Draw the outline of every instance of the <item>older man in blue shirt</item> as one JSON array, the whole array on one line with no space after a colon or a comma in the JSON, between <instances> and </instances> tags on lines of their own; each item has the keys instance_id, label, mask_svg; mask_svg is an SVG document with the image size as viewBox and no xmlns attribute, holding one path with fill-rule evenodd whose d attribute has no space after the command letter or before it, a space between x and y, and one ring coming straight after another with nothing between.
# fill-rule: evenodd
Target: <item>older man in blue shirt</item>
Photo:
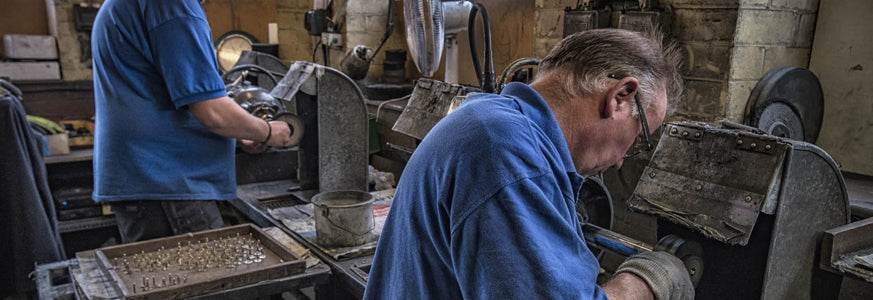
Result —
<instances>
[{"instance_id":1,"label":"older man in blue shirt","mask_svg":"<svg viewBox=\"0 0 873 300\"><path fill-rule=\"evenodd\" d=\"M570 36L558 44L540 64L539 75L530 86L518 83L509 84L500 95L473 94L456 110L435 126L418 147L404 171L371 268L365 299L607 299L688 299L693 297L693 289L681 261L664 253L652 253L628 259L610 282L601 287L595 283L600 267L584 241L575 211L576 196L586 176L621 166L624 153L644 134L638 107L643 107L648 118L648 128L657 128L666 115L668 98L675 99L681 91L677 55L673 47L664 46L660 37L613 29L588 31Z\"/></svg>"}]
</instances>

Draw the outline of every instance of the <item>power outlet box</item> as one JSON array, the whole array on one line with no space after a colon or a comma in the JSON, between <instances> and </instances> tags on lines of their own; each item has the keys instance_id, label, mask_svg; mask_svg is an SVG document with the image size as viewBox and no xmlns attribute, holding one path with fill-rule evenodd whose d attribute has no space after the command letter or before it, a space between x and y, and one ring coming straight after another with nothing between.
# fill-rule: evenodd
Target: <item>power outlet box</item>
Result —
<instances>
[{"instance_id":1,"label":"power outlet box","mask_svg":"<svg viewBox=\"0 0 873 300\"><path fill-rule=\"evenodd\" d=\"M329 47L341 47L342 37L343 36L339 33L335 33L323 32L321 35L321 41L323 45L327 45Z\"/></svg>"}]
</instances>

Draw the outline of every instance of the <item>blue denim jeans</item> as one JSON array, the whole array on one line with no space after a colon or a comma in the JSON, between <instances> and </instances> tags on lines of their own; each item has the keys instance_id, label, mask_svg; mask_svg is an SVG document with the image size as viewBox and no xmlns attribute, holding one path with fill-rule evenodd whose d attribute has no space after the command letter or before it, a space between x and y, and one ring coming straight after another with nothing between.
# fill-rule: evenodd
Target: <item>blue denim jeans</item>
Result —
<instances>
[{"instance_id":1,"label":"blue denim jeans","mask_svg":"<svg viewBox=\"0 0 873 300\"><path fill-rule=\"evenodd\" d=\"M215 200L133 200L131 201L122 201L110 203L111 208L116 217L123 244L127 243L211 229L222 228L223 222Z\"/></svg>"}]
</instances>

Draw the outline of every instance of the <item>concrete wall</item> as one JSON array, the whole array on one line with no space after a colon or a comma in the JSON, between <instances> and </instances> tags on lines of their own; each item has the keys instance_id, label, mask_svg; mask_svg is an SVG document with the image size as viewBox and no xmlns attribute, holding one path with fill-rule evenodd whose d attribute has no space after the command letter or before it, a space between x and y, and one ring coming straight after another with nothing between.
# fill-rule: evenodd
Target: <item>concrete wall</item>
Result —
<instances>
[{"instance_id":1,"label":"concrete wall","mask_svg":"<svg viewBox=\"0 0 873 300\"><path fill-rule=\"evenodd\" d=\"M759 79L770 70L778 67L789 66L808 67L817 10L819 0L741 0L738 12L736 35L733 41L734 47L731 53L731 67L728 91L726 117L735 121L742 121L749 95Z\"/></svg>"},{"instance_id":2,"label":"concrete wall","mask_svg":"<svg viewBox=\"0 0 873 300\"><path fill-rule=\"evenodd\" d=\"M865 0L822 0L815 32L815 38L812 49L810 68L820 79L824 94L825 106L823 124L817 143L838 162L843 170L873 176L873 107L873 41L873 36L870 31L873 27L873 1Z\"/></svg>"}]
</instances>

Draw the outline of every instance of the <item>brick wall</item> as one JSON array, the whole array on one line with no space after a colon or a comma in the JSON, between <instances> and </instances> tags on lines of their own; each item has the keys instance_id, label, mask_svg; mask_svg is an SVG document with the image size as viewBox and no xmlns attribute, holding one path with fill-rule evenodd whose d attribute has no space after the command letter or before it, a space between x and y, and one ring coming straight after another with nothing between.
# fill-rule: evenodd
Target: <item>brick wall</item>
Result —
<instances>
[{"instance_id":1,"label":"brick wall","mask_svg":"<svg viewBox=\"0 0 873 300\"><path fill-rule=\"evenodd\" d=\"M771 69L784 66L808 67L818 4L819 0L742 0L738 9L737 30L731 55L731 70L728 85L728 99L725 117L737 121L742 121L749 95L759 79Z\"/></svg>"},{"instance_id":2,"label":"brick wall","mask_svg":"<svg viewBox=\"0 0 873 300\"><path fill-rule=\"evenodd\" d=\"M551 49L561 40L563 35L564 11L565 7L575 7L577 0L535 0L535 7L536 11L535 15L534 32L534 44L533 53L535 57L545 57Z\"/></svg>"},{"instance_id":3,"label":"brick wall","mask_svg":"<svg viewBox=\"0 0 873 300\"><path fill-rule=\"evenodd\" d=\"M304 27L304 18L305 12L312 9L313 4L313 0L276 0L279 47L279 57L283 60L287 62L300 60L311 61L312 57L312 51L314 44L313 39L306 31Z\"/></svg>"},{"instance_id":4,"label":"brick wall","mask_svg":"<svg viewBox=\"0 0 873 300\"><path fill-rule=\"evenodd\" d=\"M686 91L672 119L685 119L711 121L723 118L727 100L727 82L730 66L731 41L733 40L737 21L737 7L736 0L673 0L663 2L672 6L673 15L670 33L683 51L686 60L682 73L685 80Z\"/></svg>"},{"instance_id":5,"label":"brick wall","mask_svg":"<svg viewBox=\"0 0 873 300\"><path fill-rule=\"evenodd\" d=\"M672 6L672 27L668 29L686 56L686 65L682 72L686 85L686 93L676 109L673 119L713 120L723 118L727 96L726 90L730 60L730 52L737 16L737 5L735 0L670 0L661 2ZM575 0L536 0L536 17L534 43L534 56L544 57L552 47L562 39L564 8L577 5Z\"/></svg>"},{"instance_id":6,"label":"brick wall","mask_svg":"<svg viewBox=\"0 0 873 300\"><path fill-rule=\"evenodd\" d=\"M686 64L682 71L687 90L670 120L681 119L711 121L727 118L742 122L742 117L750 92L759 79L770 69L783 66L808 66L818 0L661 0L662 5L669 5L672 11L670 34L682 49L686 59ZM543 57L562 38L564 8L577 5L575 0L536 0L536 17L534 43L534 56Z\"/></svg>"},{"instance_id":7,"label":"brick wall","mask_svg":"<svg viewBox=\"0 0 873 300\"><path fill-rule=\"evenodd\" d=\"M90 59L84 61L80 40L83 39L89 46L83 50L90 50L90 39L88 36L80 36L80 33L76 31L73 9L74 5L78 5L83 1L71 0L55 0L58 36L58 45L62 78L65 80L92 80L92 71L90 67ZM89 3L102 3L102 1L92 1ZM86 53L86 57L90 58L90 53Z\"/></svg>"}]
</instances>

